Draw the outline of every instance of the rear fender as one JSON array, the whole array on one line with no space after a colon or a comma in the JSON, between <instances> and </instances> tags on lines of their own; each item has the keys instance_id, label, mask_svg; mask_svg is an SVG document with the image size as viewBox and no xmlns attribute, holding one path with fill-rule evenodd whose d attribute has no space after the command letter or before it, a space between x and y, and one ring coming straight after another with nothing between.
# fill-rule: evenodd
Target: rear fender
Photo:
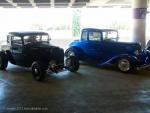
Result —
<instances>
[{"instance_id":1,"label":"rear fender","mask_svg":"<svg viewBox=\"0 0 150 113\"><path fill-rule=\"evenodd\" d=\"M116 64L117 63L119 59L124 58L130 59L129 60L131 63L131 65L137 66L141 63L140 62L137 57L131 55L125 54L120 54L122 55L115 56L105 62L104 62L99 65L112 64Z\"/></svg>"}]
</instances>

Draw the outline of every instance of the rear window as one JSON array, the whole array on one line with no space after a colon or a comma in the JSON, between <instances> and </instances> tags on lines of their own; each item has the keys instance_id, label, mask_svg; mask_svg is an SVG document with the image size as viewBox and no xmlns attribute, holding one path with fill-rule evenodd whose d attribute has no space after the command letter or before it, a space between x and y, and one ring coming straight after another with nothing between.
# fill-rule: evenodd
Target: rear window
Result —
<instances>
[{"instance_id":1,"label":"rear window","mask_svg":"<svg viewBox=\"0 0 150 113\"><path fill-rule=\"evenodd\" d=\"M118 32L114 31L103 31L103 40L106 41L118 41Z\"/></svg>"}]
</instances>

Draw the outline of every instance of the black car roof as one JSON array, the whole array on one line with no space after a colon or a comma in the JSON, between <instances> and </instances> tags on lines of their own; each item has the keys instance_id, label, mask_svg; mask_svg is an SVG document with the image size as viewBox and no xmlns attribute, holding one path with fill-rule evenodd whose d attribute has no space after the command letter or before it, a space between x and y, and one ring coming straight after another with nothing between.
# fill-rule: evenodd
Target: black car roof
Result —
<instances>
[{"instance_id":1,"label":"black car roof","mask_svg":"<svg viewBox=\"0 0 150 113\"><path fill-rule=\"evenodd\" d=\"M9 32L10 35L22 36L29 35L47 35L49 34L45 32L35 31L27 31L29 32L26 31L24 32Z\"/></svg>"}]
</instances>

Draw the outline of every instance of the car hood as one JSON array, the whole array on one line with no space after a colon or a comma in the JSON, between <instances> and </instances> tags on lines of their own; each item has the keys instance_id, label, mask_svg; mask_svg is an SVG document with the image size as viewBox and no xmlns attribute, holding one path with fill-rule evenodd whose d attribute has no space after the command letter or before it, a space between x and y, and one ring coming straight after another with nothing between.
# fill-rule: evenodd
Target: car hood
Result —
<instances>
[{"instance_id":1,"label":"car hood","mask_svg":"<svg viewBox=\"0 0 150 113\"><path fill-rule=\"evenodd\" d=\"M51 44L45 43L30 43L32 44L28 44L27 47L29 47L31 49L37 49L42 50L40 49L45 50L49 50L53 48L60 48Z\"/></svg>"}]
</instances>

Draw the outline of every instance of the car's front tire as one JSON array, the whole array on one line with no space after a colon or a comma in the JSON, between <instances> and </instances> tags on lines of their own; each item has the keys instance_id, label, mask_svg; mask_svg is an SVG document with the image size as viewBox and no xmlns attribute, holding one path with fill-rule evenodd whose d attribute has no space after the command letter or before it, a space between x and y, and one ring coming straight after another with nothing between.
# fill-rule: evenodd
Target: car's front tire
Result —
<instances>
[{"instance_id":1,"label":"car's front tire","mask_svg":"<svg viewBox=\"0 0 150 113\"><path fill-rule=\"evenodd\" d=\"M121 58L120 60L119 58L117 65L118 69L122 72L129 72L132 68L130 60L127 58Z\"/></svg>"},{"instance_id":2,"label":"car's front tire","mask_svg":"<svg viewBox=\"0 0 150 113\"><path fill-rule=\"evenodd\" d=\"M43 67L39 64L41 63L35 62L32 64L32 72L33 78L37 81L43 81L45 78L46 70L42 68Z\"/></svg>"},{"instance_id":3,"label":"car's front tire","mask_svg":"<svg viewBox=\"0 0 150 113\"><path fill-rule=\"evenodd\" d=\"M66 69L72 72L76 72L79 68L79 62L77 58L73 56L71 56L67 58L66 59L65 61Z\"/></svg>"},{"instance_id":4,"label":"car's front tire","mask_svg":"<svg viewBox=\"0 0 150 113\"><path fill-rule=\"evenodd\" d=\"M0 52L0 70L5 70L7 68L8 64L8 60L6 55L5 52Z\"/></svg>"}]
</instances>

